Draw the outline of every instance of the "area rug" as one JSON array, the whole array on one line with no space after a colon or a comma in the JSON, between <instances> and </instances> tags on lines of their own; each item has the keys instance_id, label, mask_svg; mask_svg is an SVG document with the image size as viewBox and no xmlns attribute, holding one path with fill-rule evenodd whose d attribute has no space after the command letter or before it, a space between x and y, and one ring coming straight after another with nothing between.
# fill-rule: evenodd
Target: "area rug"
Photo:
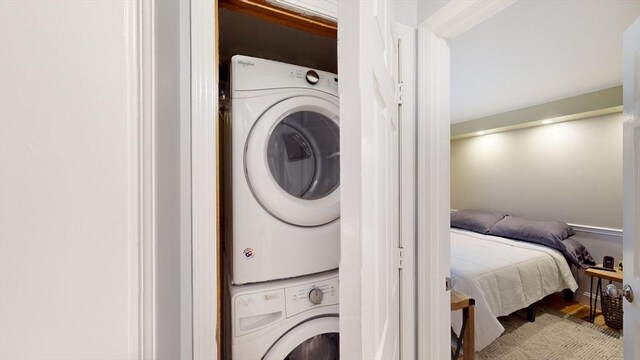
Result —
<instances>
[{"instance_id":1,"label":"area rug","mask_svg":"<svg viewBox=\"0 0 640 360\"><path fill-rule=\"evenodd\" d=\"M547 359L596 359L600 360L609 359L623 359L623 347L622 336L616 331L602 328L598 326L555 310L541 306L536 309L536 320L530 324L522 314L517 313L506 317L498 318L506 331L496 340L477 354L477 358L482 360L505 359L534 359L538 360Z\"/></svg>"}]
</instances>

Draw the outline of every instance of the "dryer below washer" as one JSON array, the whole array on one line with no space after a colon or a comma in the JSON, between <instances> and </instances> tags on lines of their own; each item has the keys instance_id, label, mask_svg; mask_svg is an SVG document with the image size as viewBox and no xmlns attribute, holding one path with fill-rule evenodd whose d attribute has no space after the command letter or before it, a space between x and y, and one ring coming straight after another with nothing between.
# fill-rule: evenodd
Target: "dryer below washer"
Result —
<instances>
[{"instance_id":1,"label":"dryer below washer","mask_svg":"<svg viewBox=\"0 0 640 360\"><path fill-rule=\"evenodd\" d=\"M229 290L231 309L231 336L226 340L231 343L232 360L254 359L301 360L307 359L330 360L339 359L339 288L337 271L329 271L321 274L260 284L240 285L231 285Z\"/></svg>"}]
</instances>

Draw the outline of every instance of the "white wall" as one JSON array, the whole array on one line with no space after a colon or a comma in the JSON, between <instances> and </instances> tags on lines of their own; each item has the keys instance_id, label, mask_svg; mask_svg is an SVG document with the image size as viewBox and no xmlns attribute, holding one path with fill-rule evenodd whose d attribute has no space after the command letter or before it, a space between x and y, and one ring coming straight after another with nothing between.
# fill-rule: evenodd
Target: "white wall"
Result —
<instances>
[{"instance_id":1,"label":"white wall","mask_svg":"<svg viewBox=\"0 0 640 360\"><path fill-rule=\"evenodd\" d=\"M139 297L140 183L137 99L135 23L135 3L115 1L68 2L36 1L0 1L0 359L122 359L138 357Z\"/></svg>"},{"instance_id":2,"label":"white wall","mask_svg":"<svg viewBox=\"0 0 640 360\"><path fill-rule=\"evenodd\" d=\"M407 26L411 28L417 28L418 18L418 0L394 0L393 3L396 22Z\"/></svg>"},{"instance_id":3,"label":"white wall","mask_svg":"<svg viewBox=\"0 0 640 360\"><path fill-rule=\"evenodd\" d=\"M576 224L622 229L622 113L618 113L579 120L451 141L451 206L455 209L474 208L480 210L498 211L531 218L559 220Z\"/></svg>"},{"instance_id":4,"label":"white wall","mask_svg":"<svg viewBox=\"0 0 640 360\"><path fill-rule=\"evenodd\" d=\"M191 357L191 285L190 212L182 209L190 209L190 159L189 92L179 88L190 88L188 7L175 0L143 4L137 1L34 1L18 2L0 1L0 359L134 359L143 358L174 359Z\"/></svg>"},{"instance_id":5,"label":"white wall","mask_svg":"<svg viewBox=\"0 0 640 360\"><path fill-rule=\"evenodd\" d=\"M417 22L419 23L425 20L429 17L437 12L441 8L445 5L451 1L449 0L419 0L417 3Z\"/></svg>"}]
</instances>

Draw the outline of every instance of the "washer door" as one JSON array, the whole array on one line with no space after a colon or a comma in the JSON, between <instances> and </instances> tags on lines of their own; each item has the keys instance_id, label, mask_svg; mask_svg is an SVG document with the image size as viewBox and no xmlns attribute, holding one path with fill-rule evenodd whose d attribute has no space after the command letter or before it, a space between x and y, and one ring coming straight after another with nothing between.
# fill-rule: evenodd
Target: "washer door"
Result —
<instances>
[{"instance_id":1,"label":"washer door","mask_svg":"<svg viewBox=\"0 0 640 360\"><path fill-rule=\"evenodd\" d=\"M339 359L339 321L337 316L318 318L302 323L292 329L280 338L267 352L263 357L263 360L332 360Z\"/></svg>"},{"instance_id":2,"label":"washer door","mask_svg":"<svg viewBox=\"0 0 640 360\"><path fill-rule=\"evenodd\" d=\"M284 100L276 104L263 113L253 126L247 140L244 160L248 184L256 199L266 211L283 222L299 226L318 226L331 222L340 216L340 201L339 185L340 177L339 116L337 105L327 100L310 96L300 96Z\"/></svg>"}]
</instances>

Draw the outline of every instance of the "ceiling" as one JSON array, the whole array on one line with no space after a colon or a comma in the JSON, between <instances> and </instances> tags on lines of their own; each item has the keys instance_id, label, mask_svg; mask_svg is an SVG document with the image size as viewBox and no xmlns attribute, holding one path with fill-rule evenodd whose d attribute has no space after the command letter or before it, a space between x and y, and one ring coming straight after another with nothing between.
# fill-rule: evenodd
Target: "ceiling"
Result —
<instances>
[{"instance_id":1,"label":"ceiling","mask_svg":"<svg viewBox=\"0 0 640 360\"><path fill-rule=\"evenodd\" d=\"M612 87L622 85L622 38L624 30L640 15L640 0L521 0L497 15L451 41L451 113L452 123L462 122Z\"/></svg>"}]
</instances>

